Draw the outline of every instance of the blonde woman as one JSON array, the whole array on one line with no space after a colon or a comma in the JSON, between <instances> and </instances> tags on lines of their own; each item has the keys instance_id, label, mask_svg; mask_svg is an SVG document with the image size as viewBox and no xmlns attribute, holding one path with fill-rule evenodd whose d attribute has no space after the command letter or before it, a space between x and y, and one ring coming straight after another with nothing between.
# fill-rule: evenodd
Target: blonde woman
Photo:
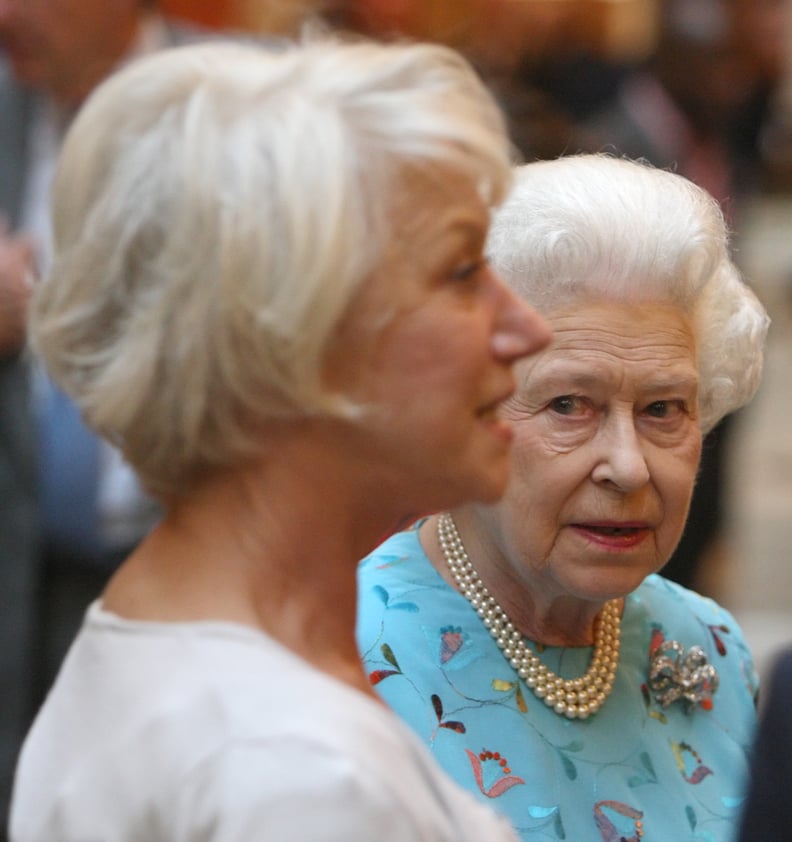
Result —
<instances>
[{"instance_id":1,"label":"blonde woman","mask_svg":"<svg viewBox=\"0 0 792 842\"><path fill-rule=\"evenodd\" d=\"M497 412L514 387L511 364L549 341L549 327L490 272L483 253L491 209L509 182L508 142L496 107L464 60L445 48L317 42L273 53L232 44L184 47L141 60L102 85L84 107L67 136L54 194L55 257L52 272L35 293L31 330L34 347L93 427L116 443L166 511L161 522L122 566L94 605L24 746L16 777L11 822L13 842L172 840L495 840L512 838L509 827L458 790L375 697L360 666L354 639L356 561L384 535L423 512L500 496L508 479L511 427Z\"/></svg>"}]
</instances>

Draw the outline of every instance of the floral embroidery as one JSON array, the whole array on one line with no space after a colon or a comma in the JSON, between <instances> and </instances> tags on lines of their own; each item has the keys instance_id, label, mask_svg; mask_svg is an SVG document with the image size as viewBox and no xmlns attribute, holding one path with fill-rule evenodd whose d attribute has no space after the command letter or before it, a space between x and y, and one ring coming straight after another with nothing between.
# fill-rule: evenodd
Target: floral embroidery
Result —
<instances>
[{"instance_id":1,"label":"floral embroidery","mask_svg":"<svg viewBox=\"0 0 792 842\"><path fill-rule=\"evenodd\" d=\"M440 629L440 663L444 665L461 649L464 643L464 638L461 627L447 626Z\"/></svg>"},{"instance_id":2,"label":"floral embroidery","mask_svg":"<svg viewBox=\"0 0 792 842\"><path fill-rule=\"evenodd\" d=\"M571 781L576 780L578 773L576 764L565 752L581 752L585 745L580 741L574 741L563 746L558 746L556 750L567 778Z\"/></svg>"},{"instance_id":3,"label":"floral embroidery","mask_svg":"<svg viewBox=\"0 0 792 842\"><path fill-rule=\"evenodd\" d=\"M548 807L539 805L528 805L527 808L528 815L533 819L545 820L538 827L544 827L552 822L553 826L553 830L557 839L565 840L567 838L559 806Z\"/></svg>"},{"instance_id":4,"label":"floral embroidery","mask_svg":"<svg viewBox=\"0 0 792 842\"><path fill-rule=\"evenodd\" d=\"M408 601L391 601L390 595L386 589L379 585L375 585L372 590L382 602L387 610L402 610L411 613L416 613L419 611L418 607L414 602Z\"/></svg>"},{"instance_id":5,"label":"floral embroidery","mask_svg":"<svg viewBox=\"0 0 792 842\"><path fill-rule=\"evenodd\" d=\"M461 734L466 732L465 726L462 722L453 720L443 721L443 705L440 697L436 694L432 694L431 699L434 710L437 717L439 727L449 729Z\"/></svg>"},{"instance_id":6,"label":"floral embroidery","mask_svg":"<svg viewBox=\"0 0 792 842\"><path fill-rule=\"evenodd\" d=\"M650 756L646 751L640 753L639 758L641 765L641 770L630 776L627 782L631 789L648 784L657 783L658 780L656 772Z\"/></svg>"},{"instance_id":7,"label":"floral embroidery","mask_svg":"<svg viewBox=\"0 0 792 842\"><path fill-rule=\"evenodd\" d=\"M369 675L369 680L372 686L376 686L380 682L386 678L393 675L401 675L402 671L391 648L387 643L382 643L380 649L386 661L392 665L395 669L379 669L372 671Z\"/></svg>"},{"instance_id":8,"label":"floral embroidery","mask_svg":"<svg viewBox=\"0 0 792 842\"><path fill-rule=\"evenodd\" d=\"M677 766L684 779L689 783L694 784L698 784L707 776L713 774L712 770L703 764L702 759L698 753L687 743L670 741L672 750L676 761ZM686 765L684 755L687 754L691 755L696 763L691 773L687 775Z\"/></svg>"},{"instance_id":9,"label":"floral embroidery","mask_svg":"<svg viewBox=\"0 0 792 842\"><path fill-rule=\"evenodd\" d=\"M500 692L514 692L515 699L518 709L523 713L527 713L528 709L519 681L505 681L501 679L493 679L492 684L493 690Z\"/></svg>"},{"instance_id":10,"label":"floral embroidery","mask_svg":"<svg viewBox=\"0 0 792 842\"><path fill-rule=\"evenodd\" d=\"M643 820L643 812L619 801L605 800L594 805L594 820L604 842L638 842L644 836ZM605 809L612 814L629 819L633 822L633 826L627 830L619 830L613 820L606 814ZM632 835L626 835L632 830Z\"/></svg>"},{"instance_id":11,"label":"floral embroidery","mask_svg":"<svg viewBox=\"0 0 792 842\"><path fill-rule=\"evenodd\" d=\"M473 661L477 660L482 655L472 643L470 635L461 625L426 626L422 625L420 627L428 646L428 653L432 663L436 664L441 671L462 671Z\"/></svg>"},{"instance_id":12,"label":"floral embroidery","mask_svg":"<svg viewBox=\"0 0 792 842\"><path fill-rule=\"evenodd\" d=\"M496 798L503 794L516 785L525 784L524 780L516 775L512 775L506 759L499 752L495 752L484 749L477 755L466 748L467 755L470 761L474 776L479 789L483 794L490 798ZM484 763L497 764L496 768L502 776L497 778L489 787L485 786L484 779Z\"/></svg>"},{"instance_id":13,"label":"floral embroidery","mask_svg":"<svg viewBox=\"0 0 792 842\"><path fill-rule=\"evenodd\" d=\"M728 626L722 624L718 625L708 624L707 626L715 644L718 654L724 658L727 654L727 649L722 639L717 632L720 632L724 634L730 634L730 630Z\"/></svg>"},{"instance_id":14,"label":"floral embroidery","mask_svg":"<svg viewBox=\"0 0 792 842\"><path fill-rule=\"evenodd\" d=\"M665 635L661 626L657 624L653 624L651 633L648 653L650 657L654 655L659 647L665 641Z\"/></svg>"}]
</instances>

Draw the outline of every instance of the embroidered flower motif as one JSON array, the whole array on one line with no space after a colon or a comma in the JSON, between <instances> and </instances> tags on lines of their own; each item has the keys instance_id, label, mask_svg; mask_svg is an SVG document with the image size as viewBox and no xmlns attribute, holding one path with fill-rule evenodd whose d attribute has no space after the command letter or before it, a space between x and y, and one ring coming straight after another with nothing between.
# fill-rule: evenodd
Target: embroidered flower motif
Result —
<instances>
[{"instance_id":1,"label":"embroidered flower motif","mask_svg":"<svg viewBox=\"0 0 792 842\"><path fill-rule=\"evenodd\" d=\"M477 755L468 749L466 750L476 782L481 792L489 798L496 798L503 794L516 785L525 784L524 780L518 776L512 774L507 760L498 752L484 749ZM484 780L484 763L494 764L501 773L503 777L498 777L490 786L486 786Z\"/></svg>"},{"instance_id":2,"label":"embroidered flower motif","mask_svg":"<svg viewBox=\"0 0 792 842\"><path fill-rule=\"evenodd\" d=\"M709 775L713 774L712 770L704 764L701 757L695 749L687 743L670 741L672 750L678 768L683 778L689 783L694 784L698 784ZM690 773L688 773L685 760L685 754L689 754L693 758L695 765Z\"/></svg>"},{"instance_id":3,"label":"embroidered flower motif","mask_svg":"<svg viewBox=\"0 0 792 842\"><path fill-rule=\"evenodd\" d=\"M409 613L416 613L419 611L418 607L414 602L403 600L404 601L393 600L386 589L379 585L375 585L372 589L373 593L379 598L387 610L398 610L405 611Z\"/></svg>"},{"instance_id":4,"label":"embroidered flower motif","mask_svg":"<svg viewBox=\"0 0 792 842\"><path fill-rule=\"evenodd\" d=\"M688 713L697 705L710 710L712 706L711 696L716 692L719 680L716 669L708 662L707 655L701 647L693 645L686 653L684 646L675 640L666 640L655 647L650 659L649 685L655 696L656 701L664 708L679 700L684 702Z\"/></svg>"},{"instance_id":5,"label":"embroidered flower motif","mask_svg":"<svg viewBox=\"0 0 792 842\"><path fill-rule=\"evenodd\" d=\"M447 626L440 629L440 663L444 665L461 649L465 641L462 629L458 627Z\"/></svg>"},{"instance_id":6,"label":"embroidered flower motif","mask_svg":"<svg viewBox=\"0 0 792 842\"><path fill-rule=\"evenodd\" d=\"M724 658L727 654L727 650L722 638L718 633L725 634L730 634L730 628L723 624L714 625L709 623L708 628L715 644L718 654Z\"/></svg>"},{"instance_id":7,"label":"embroidered flower motif","mask_svg":"<svg viewBox=\"0 0 792 842\"><path fill-rule=\"evenodd\" d=\"M391 648L387 643L383 643L380 648L383 656L386 661L394 667L394 669L378 669L369 673L369 681L373 687L386 678L395 675L399 675L403 674L398 662Z\"/></svg>"},{"instance_id":8,"label":"embroidered flower motif","mask_svg":"<svg viewBox=\"0 0 792 842\"><path fill-rule=\"evenodd\" d=\"M612 800L604 800L594 804L594 820L604 842L639 842L644 835L643 812L631 807L623 802ZM617 828L616 820L625 825L624 818L631 822L633 827ZM628 837L627 833L632 833Z\"/></svg>"},{"instance_id":9,"label":"embroidered flower motif","mask_svg":"<svg viewBox=\"0 0 792 842\"><path fill-rule=\"evenodd\" d=\"M442 701L437 694L431 694L431 700L438 722L439 728L445 728L456 732L462 734L466 733L465 725L461 721L451 720L444 720L444 714Z\"/></svg>"},{"instance_id":10,"label":"embroidered flower motif","mask_svg":"<svg viewBox=\"0 0 792 842\"><path fill-rule=\"evenodd\" d=\"M527 713L528 709L519 681L505 681L501 679L492 679L492 689L498 692L509 692L514 693L515 701L520 712Z\"/></svg>"}]
</instances>

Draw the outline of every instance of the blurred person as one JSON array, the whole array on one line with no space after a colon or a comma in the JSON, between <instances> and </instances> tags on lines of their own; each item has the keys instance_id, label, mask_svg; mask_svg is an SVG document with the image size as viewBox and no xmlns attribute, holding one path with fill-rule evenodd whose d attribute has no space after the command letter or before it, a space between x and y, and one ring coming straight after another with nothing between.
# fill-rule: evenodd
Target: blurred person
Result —
<instances>
[{"instance_id":1,"label":"blurred person","mask_svg":"<svg viewBox=\"0 0 792 842\"><path fill-rule=\"evenodd\" d=\"M3 644L0 654L0 686L4 692L0 712L0 839L5 839L4 830L13 766L29 713L29 677L32 665L32 649L34 637L34 610L39 530L35 470L35 444L29 412L29 376L21 354L24 337L24 323L30 289L27 279L30 246L24 238L16 239L4 235L0 247L0 634ZM0 113L5 113L3 99L0 93ZM0 137L4 132L4 121L0 119Z\"/></svg>"},{"instance_id":2,"label":"blurred person","mask_svg":"<svg viewBox=\"0 0 792 842\"><path fill-rule=\"evenodd\" d=\"M792 826L792 804L789 797L789 781L792 774L792 732L789 719L789 700L792 693L792 648L778 654L770 672L767 692L764 696L757 735L752 749L748 795L743 807L738 842L787 842Z\"/></svg>"},{"instance_id":3,"label":"blurred person","mask_svg":"<svg viewBox=\"0 0 792 842\"><path fill-rule=\"evenodd\" d=\"M741 40L762 82L753 102L753 109L746 115L762 121L758 145L762 166L762 188L765 192L786 194L792 190L792 159L790 139L792 135L792 28L792 8L787 0L756 0L755 5L748 0L742 0L738 7L739 30L743 35Z\"/></svg>"},{"instance_id":4,"label":"blurred person","mask_svg":"<svg viewBox=\"0 0 792 842\"><path fill-rule=\"evenodd\" d=\"M724 132L743 93L744 82L739 64L730 48L724 0L666 0L660 5L663 10L657 46L643 67L631 74L620 88L614 101L593 117L584 128L591 136L586 145L611 148L632 158L644 157L661 167L672 167L699 183L721 202L730 201L731 189Z\"/></svg>"},{"instance_id":5,"label":"blurred person","mask_svg":"<svg viewBox=\"0 0 792 842\"><path fill-rule=\"evenodd\" d=\"M54 253L51 270L33 295L30 329L33 348L94 429L115 442L164 510L163 518L123 563L94 602L23 748L16 775L10 827L13 842L300 839L512 840L511 828L452 784L371 690L355 647L356 564L382 537L421 513L500 496L508 480L511 427L497 412L514 387L512 363L548 344L549 327L489 270L483 251L492 205L503 196L511 175L508 139L496 105L465 60L448 48L315 41L278 52L231 44L183 47L140 60L102 84L84 105L67 135L53 189Z\"/></svg>"},{"instance_id":6,"label":"blurred person","mask_svg":"<svg viewBox=\"0 0 792 842\"><path fill-rule=\"evenodd\" d=\"M153 0L0 0L0 317L0 622L3 646L0 662L5 701L0 707L0 820L4 829L14 761L24 733L78 627L87 603L96 596L121 557L149 529L159 512L112 446L100 444L81 422L73 404L38 372L32 372L21 352L24 342L24 318L33 276L47 269L50 253L49 186L63 133L86 95L116 66L136 56L198 36L196 30L163 18Z\"/></svg>"},{"instance_id":7,"label":"blurred person","mask_svg":"<svg viewBox=\"0 0 792 842\"><path fill-rule=\"evenodd\" d=\"M408 37L444 43L458 49L473 63L506 114L511 138L520 154L526 159L561 154L572 133L570 118L546 92L529 78L536 66L579 45L582 27L579 5L564 3L528 2L515 3L511 0L459 0L427 3L415 0L320 0L319 6L324 16L333 26L386 40ZM595 75L588 66L585 76L589 80Z\"/></svg>"},{"instance_id":8,"label":"blurred person","mask_svg":"<svg viewBox=\"0 0 792 842\"><path fill-rule=\"evenodd\" d=\"M579 139L586 149L608 147L633 158L644 157L659 167L672 167L701 186L718 199L732 228L737 225L742 200L755 189L759 164L759 138L765 114L755 112L758 100L765 100L780 76L779 38L783 0L663 0L657 44L645 63L627 76L613 99L588 120ZM767 40L768 20L775 21L776 38Z\"/></svg>"},{"instance_id":9,"label":"blurred person","mask_svg":"<svg viewBox=\"0 0 792 842\"><path fill-rule=\"evenodd\" d=\"M771 152L768 148L768 138L772 133L779 98L783 86L785 72L791 58L789 44L792 8L786 0L731 0L731 21L735 49L741 57L747 75L751 80L750 91L734 119L731 134L731 146L742 171L742 196L750 196L760 191L774 190Z\"/></svg>"},{"instance_id":10,"label":"blurred person","mask_svg":"<svg viewBox=\"0 0 792 842\"><path fill-rule=\"evenodd\" d=\"M658 575L680 539L694 485L703 434L753 395L759 381L768 317L730 260L725 222L716 201L684 177L643 164L601 155L580 155L519 166L513 191L495 214L486 248L494 269L552 325L553 342L516 368L518 388L502 412L515 429L511 480L500 502L467 504L431 517L392 537L366 558L359 569L359 645L371 682L390 706L413 728L454 779L509 818L524 839L566 839L583 842L649 839L680 840L699 834L723 842L731 837L745 781L747 749L753 736L757 682L750 651L733 617L717 604Z\"/></svg>"}]
</instances>

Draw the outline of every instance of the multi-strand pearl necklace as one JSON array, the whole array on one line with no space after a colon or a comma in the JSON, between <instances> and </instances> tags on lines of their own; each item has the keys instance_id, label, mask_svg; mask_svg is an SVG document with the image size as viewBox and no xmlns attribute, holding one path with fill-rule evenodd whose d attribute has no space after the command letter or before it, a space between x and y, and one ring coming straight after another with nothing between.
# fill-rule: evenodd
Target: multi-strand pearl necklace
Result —
<instances>
[{"instance_id":1,"label":"multi-strand pearl necklace","mask_svg":"<svg viewBox=\"0 0 792 842\"><path fill-rule=\"evenodd\" d=\"M587 672L579 678L565 680L547 668L535 653L528 648L526 641L480 579L467 554L451 515L446 512L438 518L438 537L446 563L460 591L472 605L509 663L533 694L557 713L571 719L584 719L596 713L611 692L619 659L620 641L620 600L616 599L606 603L595 622L593 655Z\"/></svg>"}]
</instances>

